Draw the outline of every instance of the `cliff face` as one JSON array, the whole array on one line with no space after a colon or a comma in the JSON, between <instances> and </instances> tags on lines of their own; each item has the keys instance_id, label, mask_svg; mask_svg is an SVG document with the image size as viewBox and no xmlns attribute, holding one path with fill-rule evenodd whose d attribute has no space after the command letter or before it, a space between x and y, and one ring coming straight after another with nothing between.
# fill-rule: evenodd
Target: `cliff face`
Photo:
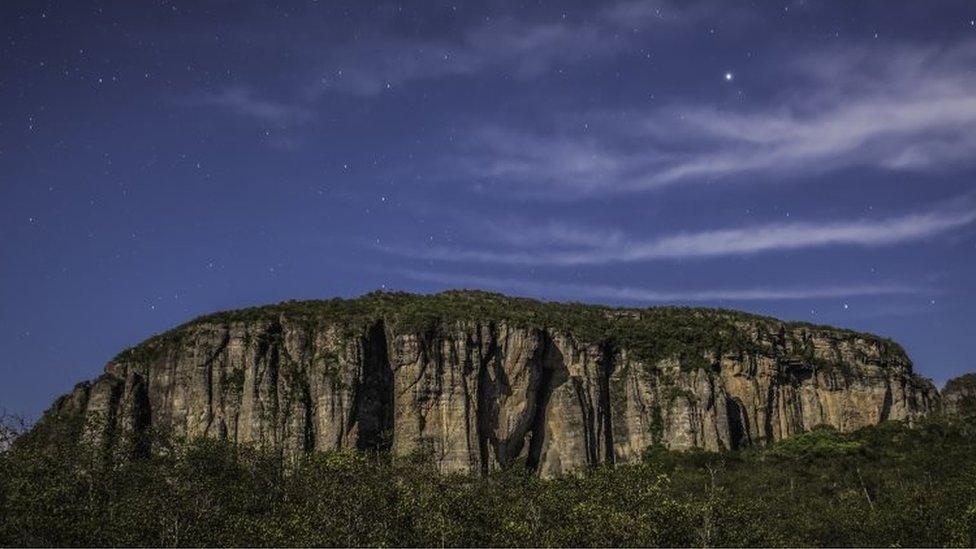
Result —
<instances>
[{"instance_id":1,"label":"cliff face","mask_svg":"<svg viewBox=\"0 0 976 549\"><path fill-rule=\"evenodd\" d=\"M971 414L976 413L976 373L970 373L948 380L941 394L942 400L942 405L945 412L952 414Z\"/></svg>"},{"instance_id":2,"label":"cliff face","mask_svg":"<svg viewBox=\"0 0 976 549\"><path fill-rule=\"evenodd\" d=\"M929 382L913 375L911 361L895 343L869 335L725 311L698 309L619 309L543 303L474 292L452 292L433 296L376 293L356 300L294 303L203 317L118 355L95 382L82 383L55 403L43 421L81 417L85 436L110 447L124 435L152 429L181 437L212 437L273 447L291 457L306 452L349 448L432 452L442 471L482 471L523 464L547 476L593 464L634 461L649 445L715 450L780 439L824 423L847 431L888 419L912 420L937 406L938 394Z\"/></svg>"}]
</instances>

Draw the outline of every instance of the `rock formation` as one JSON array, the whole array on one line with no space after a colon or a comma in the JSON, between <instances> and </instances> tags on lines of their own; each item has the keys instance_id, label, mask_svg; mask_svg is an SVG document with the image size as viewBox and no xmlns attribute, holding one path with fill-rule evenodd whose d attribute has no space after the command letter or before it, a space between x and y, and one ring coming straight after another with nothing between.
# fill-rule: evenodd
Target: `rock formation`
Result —
<instances>
[{"instance_id":1,"label":"rock formation","mask_svg":"<svg viewBox=\"0 0 976 549\"><path fill-rule=\"evenodd\" d=\"M891 419L912 421L938 407L938 394L931 383L914 375L910 360L896 343L876 336L722 310L679 308L623 309L532 301L479 292L459 291L427 296L375 293L353 300L295 302L206 316L151 339L115 357L96 381L82 383L52 406L42 422L81 418L84 437L110 448L127 433L164 432L178 438L210 437L274 448L291 458L304 452L343 449L391 450L395 453L431 452L441 470L479 472L519 465L549 476L589 465L635 461L649 445L716 450L777 440L824 423L845 431Z\"/></svg>"},{"instance_id":2,"label":"rock formation","mask_svg":"<svg viewBox=\"0 0 976 549\"><path fill-rule=\"evenodd\" d=\"M952 414L972 414L976 413L976 373L969 373L956 378L950 379L946 384L941 394L942 405L945 412Z\"/></svg>"}]
</instances>

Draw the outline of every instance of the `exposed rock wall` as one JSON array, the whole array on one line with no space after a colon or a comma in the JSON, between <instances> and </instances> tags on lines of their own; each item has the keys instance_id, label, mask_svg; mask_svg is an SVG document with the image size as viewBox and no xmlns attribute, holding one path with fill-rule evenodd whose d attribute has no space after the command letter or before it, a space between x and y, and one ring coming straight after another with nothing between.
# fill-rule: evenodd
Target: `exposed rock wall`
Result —
<instances>
[{"instance_id":1,"label":"exposed rock wall","mask_svg":"<svg viewBox=\"0 0 976 549\"><path fill-rule=\"evenodd\" d=\"M394 316L377 316L359 324L279 313L255 320L199 320L109 362L101 378L81 384L54 404L44 421L73 416L84 418L86 436L111 447L120 435L152 429L181 438L210 437L277 448L286 456L335 449L377 449L403 453L431 451L442 470L480 472L520 464L548 476L594 464L635 461L649 445L715 450L780 439L824 423L847 431L888 419L912 420L934 409L939 397L931 383L914 375L908 357L889 341L821 327L794 325L754 316L736 320L735 329L750 340L749 351L715 348L694 357L668 356L649 363L627 345L611 339L585 340L569 329L476 318L431 322L419 329L402 326Z\"/></svg>"},{"instance_id":2,"label":"exposed rock wall","mask_svg":"<svg viewBox=\"0 0 976 549\"><path fill-rule=\"evenodd\" d=\"M942 405L945 412L952 414L976 414L976 373L969 373L953 379L948 380L941 394L942 398Z\"/></svg>"}]
</instances>

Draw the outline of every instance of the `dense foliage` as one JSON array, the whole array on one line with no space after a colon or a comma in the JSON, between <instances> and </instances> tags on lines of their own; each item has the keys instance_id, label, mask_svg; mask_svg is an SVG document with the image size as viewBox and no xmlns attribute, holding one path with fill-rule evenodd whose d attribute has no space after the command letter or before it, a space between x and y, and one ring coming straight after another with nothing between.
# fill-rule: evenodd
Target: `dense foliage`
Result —
<instances>
[{"instance_id":1,"label":"dense foliage","mask_svg":"<svg viewBox=\"0 0 976 549\"><path fill-rule=\"evenodd\" d=\"M771 341L799 329L828 331L834 338L861 339L877 342L888 357L904 357L904 352L896 342L869 334L799 322L784 322L771 318L730 310L686 307L619 308L573 303L546 302L475 290L459 290L426 295L397 292L375 292L353 299L291 301L205 315L120 353L114 360L152 361L154 352L162 349L166 343L178 342L189 328L205 323L270 322L285 316L294 322L330 322L345 327L350 334L362 333L369 324L381 318L401 331L425 332L462 322L505 322L519 327L549 328L566 332L586 343L624 347L649 364L664 358L678 358L687 368L705 367L704 352L762 352L758 341L743 329L743 324L759 327L761 339ZM805 359L814 363L813 349L804 349ZM790 341L794 347L803 348L802 341Z\"/></svg>"},{"instance_id":2,"label":"dense foliage","mask_svg":"<svg viewBox=\"0 0 976 549\"><path fill-rule=\"evenodd\" d=\"M595 469L546 481L516 469L481 477L440 474L424 455L396 458L380 454L331 453L311 455L297 463L287 463L259 450L205 440L149 458L106 465L105 456L70 443L39 446L25 439L0 455L0 546L37 545L260 545L605 546L682 545L973 546L976 542L976 423L971 419L931 418L913 428L890 422L849 435L822 428L767 447L727 453L673 452L651 447L641 464Z\"/></svg>"}]
</instances>

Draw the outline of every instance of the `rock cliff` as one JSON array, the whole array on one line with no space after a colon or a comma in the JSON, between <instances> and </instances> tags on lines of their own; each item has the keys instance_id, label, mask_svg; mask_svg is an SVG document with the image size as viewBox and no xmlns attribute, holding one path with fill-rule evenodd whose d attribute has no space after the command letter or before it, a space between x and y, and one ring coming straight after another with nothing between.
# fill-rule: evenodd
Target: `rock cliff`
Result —
<instances>
[{"instance_id":1,"label":"rock cliff","mask_svg":"<svg viewBox=\"0 0 976 549\"><path fill-rule=\"evenodd\" d=\"M475 472L522 465L548 476L594 464L634 461L651 445L716 450L776 440L824 423L846 431L889 419L912 420L937 408L939 395L931 383L914 375L910 360L896 343L876 336L722 310L679 308L624 309L533 301L480 292L459 291L427 296L379 292L351 300L295 302L204 316L119 354L96 381L82 383L52 406L42 423L80 418L83 436L109 449L125 435L153 430L180 438L211 437L275 448L288 458L307 452L349 448L432 453L441 470Z\"/></svg>"},{"instance_id":2,"label":"rock cliff","mask_svg":"<svg viewBox=\"0 0 976 549\"><path fill-rule=\"evenodd\" d=\"M976 413L976 373L969 373L956 378L950 379L946 384L941 393L943 410L948 413L955 414L972 414Z\"/></svg>"}]
</instances>

